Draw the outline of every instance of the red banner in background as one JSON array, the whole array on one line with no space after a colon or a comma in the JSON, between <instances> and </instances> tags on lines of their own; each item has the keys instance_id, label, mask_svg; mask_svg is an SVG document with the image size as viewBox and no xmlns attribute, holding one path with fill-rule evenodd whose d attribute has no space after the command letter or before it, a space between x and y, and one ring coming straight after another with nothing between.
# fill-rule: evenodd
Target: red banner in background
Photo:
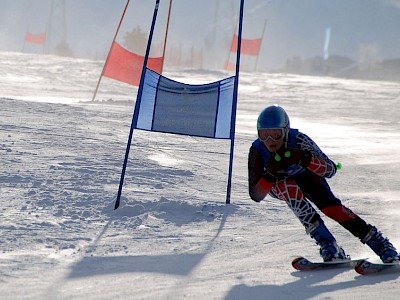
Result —
<instances>
[{"instance_id":1,"label":"red banner in background","mask_svg":"<svg viewBox=\"0 0 400 300\"><path fill-rule=\"evenodd\" d=\"M143 64L144 64L144 56L139 55L129 51L121 46L116 42L114 42L111 49L103 74L104 76L136 86L139 86ZM147 67L159 73L162 71L163 57L151 58L149 57L147 64Z\"/></svg>"},{"instance_id":2,"label":"red banner in background","mask_svg":"<svg viewBox=\"0 0 400 300\"><path fill-rule=\"evenodd\" d=\"M260 53L259 52L261 46L262 40L261 38L259 39L242 39L241 42L241 53L247 55L252 55L256 56ZM231 52L237 52L237 49L238 37L235 33L232 43Z\"/></svg>"},{"instance_id":3,"label":"red banner in background","mask_svg":"<svg viewBox=\"0 0 400 300\"><path fill-rule=\"evenodd\" d=\"M25 41L30 43L39 44L44 44L46 39L46 35L45 33L35 34L28 32L27 32L25 36Z\"/></svg>"},{"instance_id":4,"label":"red banner in background","mask_svg":"<svg viewBox=\"0 0 400 300\"><path fill-rule=\"evenodd\" d=\"M228 60L225 65L225 70L229 70L231 71L236 69L236 65L230 61Z\"/></svg>"}]
</instances>

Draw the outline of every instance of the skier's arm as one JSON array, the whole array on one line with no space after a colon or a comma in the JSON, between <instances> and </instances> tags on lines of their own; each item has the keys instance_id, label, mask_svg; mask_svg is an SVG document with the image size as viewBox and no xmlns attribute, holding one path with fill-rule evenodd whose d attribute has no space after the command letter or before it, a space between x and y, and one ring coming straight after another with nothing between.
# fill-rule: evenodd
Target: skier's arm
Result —
<instances>
[{"instance_id":1,"label":"skier's arm","mask_svg":"<svg viewBox=\"0 0 400 300\"><path fill-rule=\"evenodd\" d=\"M307 168L316 174L322 177L330 178L334 176L336 173L336 169L337 171L336 165L330 159L326 159L313 156L310 163Z\"/></svg>"},{"instance_id":2,"label":"skier's arm","mask_svg":"<svg viewBox=\"0 0 400 300\"><path fill-rule=\"evenodd\" d=\"M336 173L337 168L334 162L328 158L328 156L322 152L322 151L314 141L306 135L300 132L297 137L298 144L299 144L301 149L310 151L312 155L311 160L307 167L310 170L319 176L329 178L333 177Z\"/></svg>"},{"instance_id":3,"label":"skier's arm","mask_svg":"<svg viewBox=\"0 0 400 300\"><path fill-rule=\"evenodd\" d=\"M249 194L252 200L259 202L265 198L275 183L267 180L263 177L264 172L264 168L263 157L255 147L251 147L249 152L248 163L248 176L249 190Z\"/></svg>"}]
</instances>

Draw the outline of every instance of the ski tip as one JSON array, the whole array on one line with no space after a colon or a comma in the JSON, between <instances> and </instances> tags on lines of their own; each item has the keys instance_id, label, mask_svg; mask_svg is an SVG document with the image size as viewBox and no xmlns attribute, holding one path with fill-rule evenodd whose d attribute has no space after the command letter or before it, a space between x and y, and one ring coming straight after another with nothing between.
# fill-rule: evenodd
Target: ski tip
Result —
<instances>
[{"instance_id":1,"label":"ski tip","mask_svg":"<svg viewBox=\"0 0 400 300\"><path fill-rule=\"evenodd\" d=\"M354 269L358 274L363 275L370 275L375 274L383 270L383 268L370 262L367 260L363 260L358 262Z\"/></svg>"},{"instance_id":2,"label":"ski tip","mask_svg":"<svg viewBox=\"0 0 400 300\"><path fill-rule=\"evenodd\" d=\"M356 271L361 268L364 264L369 263L367 260L368 259L360 259L357 263L356 261L355 268Z\"/></svg>"},{"instance_id":3,"label":"ski tip","mask_svg":"<svg viewBox=\"0 0 400 300\"><path fill-rule=\"evenodd\" d=\"M293 268L297 270L302 271L303 269L302 265L309 263L309 262L306 258L302 257L298 257L294 259L293 258L292 264Z\"/></svg>"},{"instance_id":4,"label":"ski tip","mask_svg":"<svg viewBox=\"0 0 400 300\"><path fill-rule=\"evenodd\" d=\"M300 261L307 260L303 257L296 257L296 258L292 260L292 265L298 264Z\"/></svg>"},{"instance_id":5,"label":"ski tip","mask_svg":"<svg viewBox=\"0 0 400 300\"><path fill-rule=\"evenodd\" d=\"M296 262L306 259L304 257L300 256L295 258L294 258L292 262L294 262L292 263Z\"/></svg>"},{"instance_id":6,"label":"ski tip","mask_svg":"<svg viewBox=\"0 0 400 300\"><path fill-rule=\"evenodd\" d=\"M398 267L400 267L400 263L399 262L387 263L377 263L371 262L367 260L363 260L359 262L358 262L356 266L355 267L355 271L360 274L363 275L375 274L386 270L388 271L390 270L399 271Z\"/></svg>"}]
</instances>

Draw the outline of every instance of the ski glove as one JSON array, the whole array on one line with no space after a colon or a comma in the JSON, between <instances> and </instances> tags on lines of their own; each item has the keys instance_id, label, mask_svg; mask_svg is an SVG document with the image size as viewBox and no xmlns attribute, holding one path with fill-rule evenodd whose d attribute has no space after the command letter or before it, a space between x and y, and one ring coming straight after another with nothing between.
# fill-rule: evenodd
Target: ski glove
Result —
<instances>
[{"instance_id":1,"label":"ski glove","mask_svg":"<svg viewBox=\"0 0 400 300\"><path fill-rule=\"evenodd\" d=\"M285 174L285 168L294 165L299 165L305 168L310 164L312 157L311 151L306 150L289 148L281 148L277 153L272 153L268 160L267 167L263 174L264 179L270 182L274 182L279 179L283 179Z\"/></svg>"},{"instance_id":2,"label":"ski glove","mask_svg":"<svg viewBox=\"0 0 400 300\"><path fill-rule=\"evenodd\" d=\"M312 157L312 156L311 152L307 150L288 148L283 148L285 149L280 149L274 156L275 160L277 160L281 161L285 168L286 167L293 165L299 165L305 168L310 164Z\"/></svg>"},{"instance_id":3,"label":"ski glove","mask_svg":"<svg viewBox=\"0 0 400 300\"><path fill-rule=\"evenodd\" d=\"M267 163L267 167L263 174L264 179L270 182L274 182L279 179L283 179L284 177L284 171L285 167L281 160L276 160L274 154L272 154L269 158L268 162Z\"/></svg>"}]
</instances>

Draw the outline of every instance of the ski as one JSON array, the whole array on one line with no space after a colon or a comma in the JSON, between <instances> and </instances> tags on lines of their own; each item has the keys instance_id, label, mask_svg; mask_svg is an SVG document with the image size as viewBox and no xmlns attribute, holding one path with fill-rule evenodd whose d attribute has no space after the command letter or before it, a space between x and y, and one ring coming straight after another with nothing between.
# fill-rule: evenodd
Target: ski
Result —
<instances>
[{"instance_id":1,"label":"ski","mask_svg":"<svg viewBox=\"0 0 400 300\"><path fill-rule=\"evenodd\" d=\"M361 260L356 264L355 269L356 272L362 275L366 275L379 273L384 271L385 273L390 272L400 272L400 263L399 261L391 263L374 263L367 260Z\"/></svg>"},{"instance_id":2,"label":"ski","mask_svg":"<svg viewBox=\"0 0 400 300\"><path fill-rule=\"evenodd\" d=\"M332 269L336 268L355 267L355 265L359 262L365 260L363 259L357 259L351 260L353 259L343 260L338 260L330 262L315 262L311 261L306 258L302 257L297 257L292 261L292 265L296 270L303 271L312 271L317 270Z\"/></svg>"}]
</instances>

